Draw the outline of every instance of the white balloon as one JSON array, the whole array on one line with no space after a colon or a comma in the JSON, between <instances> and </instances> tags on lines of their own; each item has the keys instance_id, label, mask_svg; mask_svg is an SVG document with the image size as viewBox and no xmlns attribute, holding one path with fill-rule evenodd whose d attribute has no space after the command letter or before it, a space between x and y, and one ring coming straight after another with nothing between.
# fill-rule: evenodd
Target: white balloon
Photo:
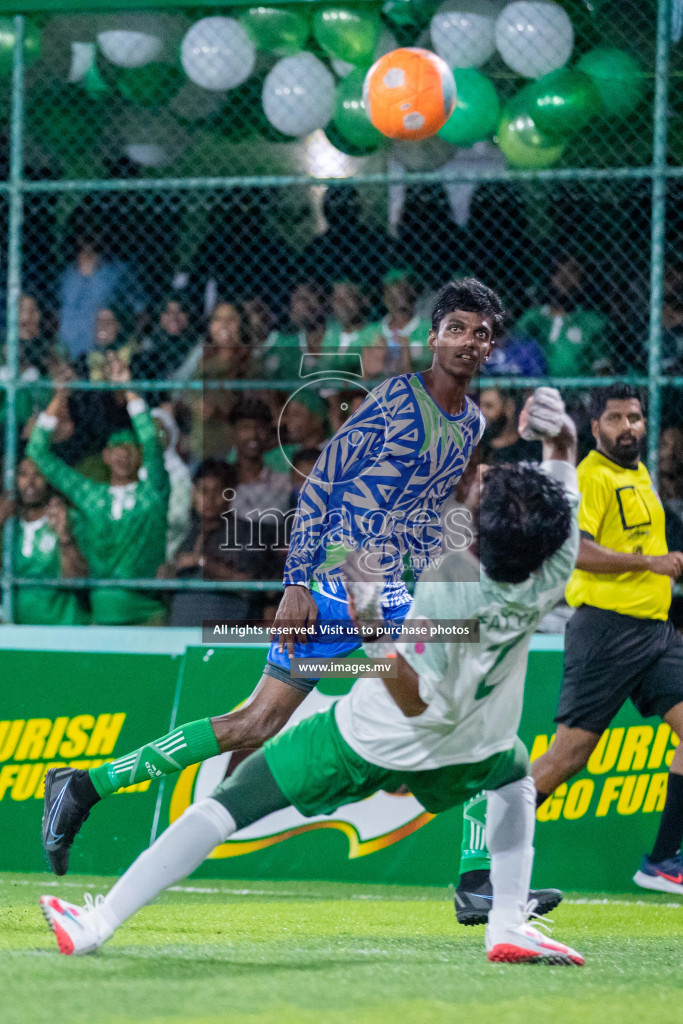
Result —
<instances>
[{"instance_id":1,"label":"white balloon","mask_svg":"<svg viewBox=\"0 0 683 1024\"><path fill-rule=\"evenodd\" d=\"M389 29L383 25L375 48L372 63L398 47L397 39ZM331 61L333 68L338 77L343 78L348 76L358 66L336 58Z\"/></svg>"},{"instance_id":2,"label":"white balloon","mask_svg":"<svg viewBox=\"0 0 683 1024\"><path fill-rule=\"evenodd\" d=\"M574 37L571 21L565 11L557 3L534 0L522 0L507 5L498 18L495 30L496 46L505 63L519 74L529 78L538 78L566 64L572 52Z\"/></svg>"},{"instance_id":3,"label":"white balloon","mask_svg":"<svg viewBox=\"0 0 683 1024\"><path fill-rule=\"evenodd\" d=\"M188 77L198 86L213 91L221 91L236 87L245 81L252 73L256 58L256 53L254 45L244 28L236 19L215 16L199 20L187 32L181 44L181 63Z\"/></svg>"},{"instance_id":4,"label":"white balloon","mask_svg":"<svg viewBox=\"0 0 683 1024\"><path fill-rule=\"evenodd\" d=\"M83 80L96 61L96 46L94 43L82 42L71 42L71 65L67 80L71 83L75 83Z\"/></svg>"},{"instance_id":5,"label":"white balloon","mask_svg":"<svg viewBox=\"0 0 683 1024\"><path fill-rule=\"evenodd\" d=\"M163 40L158 36L143 32L114 29L100 32L96 38L105 57L116 66L129 68L140 67L159 58L163 50Z\"/></svg>"},{"instance_id":6,"label":"white balloon","mask_svg":"<svg viewBox=\"0 0 683 1024\"><path fill-rule=\"evenodd\" d=\"M436 53L446 61L450 68L479 67L491 57L495 50L495 29L497 10L494 3L484 4L475 0L462 0L458 4L446 3L432 18L430 29L432 46Z\"/></svg>"},{"instance_id":7,"label":"white balloon","mask_svg":"<svg viewBox=\"0 0 683 1024\"><path fill-rule=\"evenodd\" d=\"M302 52L279 60L268 74L264 82L262 95L264 111L270 123L279 131L289 136L305 136L319 128L324 128L332 117L335 95L335 84L333 76L319 59L309 52Z\"/></svg>"}]
</instances>

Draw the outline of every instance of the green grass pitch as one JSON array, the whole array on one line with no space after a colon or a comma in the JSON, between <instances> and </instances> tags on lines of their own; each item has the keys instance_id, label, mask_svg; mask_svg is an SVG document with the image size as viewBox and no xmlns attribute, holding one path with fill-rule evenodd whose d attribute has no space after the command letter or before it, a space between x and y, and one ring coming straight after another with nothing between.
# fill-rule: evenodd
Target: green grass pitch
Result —
<instances>
[{"instance_id":1,"label":"green grass pitch","mask_svg":"<svg viewBox=\"0 0 683 1024\"><path fill-rule=\"evenodd\" d=\"M36 904L41 893L54 892L79 903L85 888L94 893L107 890L113 879L0 874L0 1018L3 1024L131 1024L357 1024L525 1024L536 1019L571 1024L679 1024L683 1018L683 909L666 896L609 898L570 896L554 913L554 934L586 955L586 968L490 965L484 956L482 928L458 928L446 889L344 885L326 883L190 881L143 910L96 955L81 958L61 957Z\"/></svg>"}]
</instances>

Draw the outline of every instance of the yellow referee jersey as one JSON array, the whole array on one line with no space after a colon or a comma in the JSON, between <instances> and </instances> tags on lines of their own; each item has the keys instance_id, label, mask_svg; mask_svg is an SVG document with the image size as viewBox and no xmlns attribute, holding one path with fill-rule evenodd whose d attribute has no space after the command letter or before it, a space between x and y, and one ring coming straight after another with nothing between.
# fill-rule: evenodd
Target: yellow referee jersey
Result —
<instances>
[{"instance_id":1,"label":"yellow referee jersey","mask_svg":"<svg viewBox=\"0 0 683 1024\"><path fill-rule=\"evenodd\" d=\"M665 536L665 514L645 466L640 462L636 470L622 467L596 451L592 451L579 465L577 471L581 500L579 510L579 527L604 547L621 552L662 555L668 552ZM640 618L667 619L671 600L670 577L646 571L615 574L594 573L575 569L566 588L566 600L574 607L584 604Z\"/></svg>"}]
</instances>

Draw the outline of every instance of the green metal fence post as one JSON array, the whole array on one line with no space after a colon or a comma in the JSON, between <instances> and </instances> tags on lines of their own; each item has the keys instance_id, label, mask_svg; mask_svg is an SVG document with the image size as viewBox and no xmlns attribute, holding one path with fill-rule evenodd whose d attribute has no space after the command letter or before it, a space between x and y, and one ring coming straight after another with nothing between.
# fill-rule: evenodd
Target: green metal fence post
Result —
<instances>
[{"instance_id":1,"label":"green metal fence post","mask_svg":"<svg viewBox=\"0 0 683 1024\"><path fill-rule=\"evenodd\" d=\"M655 93L653 119L651 258L649 348L648 357L648 403L649 407L648 450L648 467L656 485L658 473L658 443L661 419L661 385L659 380L661 369L661 314L665 252L667 119L668 111L668 85L671 15L671 0L659 0L657 14L657 30L655 72Z\"/></svg>"},{"instance_id":2,"label":"green metal fence post","mask_svg":"<svg viewBox=\"0 0 683 1024\"><path fill-rule=\"evenodd\" d=\"M13 493L15 476L17 444L16 386L19 378L18 325L19 300L21 291L23 198L22 191L23 157L23 121L24 113L23 52L24 18L18 15L13 18L14 34L10 142L9 181L9 217L6 324L6 360L9 378L6 393L4 488L7 493ZM5 526L3 538L2 604L4 622L12 622L12 588L11 584L13 524L11 518Z\"/></svg>"}]
</instances>

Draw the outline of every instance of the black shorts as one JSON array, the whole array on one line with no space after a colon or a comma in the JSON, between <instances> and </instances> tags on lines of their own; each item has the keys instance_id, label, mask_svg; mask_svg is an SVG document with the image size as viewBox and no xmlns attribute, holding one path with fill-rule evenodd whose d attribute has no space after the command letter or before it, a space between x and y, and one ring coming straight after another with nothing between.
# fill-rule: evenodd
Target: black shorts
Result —
<instances>
[{"instance_id":1,"label":"black shorts","mask_svg":"<svg viewBox=\"0 0 683 1024\"><path fill-rule=\"evenodd\" d=\"M598 734L602 733L629 697L643 717L655 715L662 717L683 698L683 639L668 620L642 619L585 605L578 608L568 624L565 636L564 676L555 721L571 728L576 727Z\"/></svg>"}]
</instances>

